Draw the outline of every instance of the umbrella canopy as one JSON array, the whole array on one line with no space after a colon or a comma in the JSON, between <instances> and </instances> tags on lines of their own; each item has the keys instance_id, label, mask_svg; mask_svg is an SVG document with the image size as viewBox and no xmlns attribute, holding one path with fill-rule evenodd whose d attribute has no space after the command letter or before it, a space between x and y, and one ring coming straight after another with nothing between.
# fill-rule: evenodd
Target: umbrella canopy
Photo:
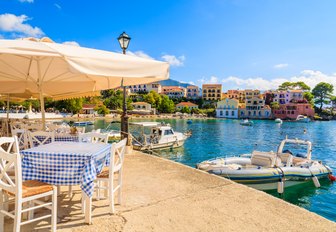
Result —
<instances>
[{"instance_id":1,"label":"umbrella canopy","mask_svg":"<svg viewBox=\"0 0 336 232\"><path fill-rule=\"evenodd\" d=\"M72 97L93 94L97 91L119 87L123 81L124 86L130 85L145 84L169 78L169 65L168 63L105 51L87 48L54 43L49 39L44 39L38 40L0 40L0 94L17 93L23 93L27 90L31 92L40 94L42 110L42 120L44 120L43 97L45 95L56 98Z\"/></svg>"},{"instance_id":2,"label":"umbrella canopy","mask_svg":"<svg viewBox=\"0 0 336 232\"><path fill-rule=\"evenodd\" d=\"M67 45L48 42L33 41L27 40L0 40L0 93L21 93L27 90L33 93L38 93L42 92L51 97L59 95L73 95L77 93L91 92L101 90L115 88L120 86L122 80L125 85L145 84L169 78L169 67L168 63L126 55L99 50Z\"/></svg>"}]
</instances>

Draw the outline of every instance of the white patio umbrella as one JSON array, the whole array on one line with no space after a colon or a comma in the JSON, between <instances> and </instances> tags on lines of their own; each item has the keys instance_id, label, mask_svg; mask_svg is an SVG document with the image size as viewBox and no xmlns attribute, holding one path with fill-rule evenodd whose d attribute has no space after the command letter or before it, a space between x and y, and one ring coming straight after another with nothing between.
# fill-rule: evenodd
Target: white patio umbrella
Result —
<instances>
[{"instance_id":1,"label":"white patio umbrella","mask_svg":"<svg viewBox=\"0 0 336 232\"><path fill-rule=\"evenodd\" d=\"M54 43L49 38L44 38L40 40L0 40L0 94L17 93L23 93L28 90L33 93L38 93L41 103L42 121L45 122L44 105L43 95L47 95L54 98L60 98L73 97L93 94L100 90L115 88L120 86L123 79L124 86L149 83L169 78L169 65L168 63L121 54L100 50Z\"/></svg>"}]
</instances>

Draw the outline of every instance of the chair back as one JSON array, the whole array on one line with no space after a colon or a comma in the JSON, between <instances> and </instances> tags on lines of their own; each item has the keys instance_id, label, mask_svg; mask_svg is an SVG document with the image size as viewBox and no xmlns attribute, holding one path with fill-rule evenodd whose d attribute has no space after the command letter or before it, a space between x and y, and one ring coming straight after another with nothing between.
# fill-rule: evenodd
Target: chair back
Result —
<instances>
[{"instance_id":1,"label":"chair back","mask_svg":"<svg viewBox=\"0 0 336 232\"><path fill-rule=\"evenodd\" d=\"M22 196L22 179L21 162L21 158L19 153L18 141L16 136L12 137L1 137L0 140L0 188L16 195L17 196ZM13 166L15 171L15 177L13 178L12 172L8 172L13 170Z\"/></svg>"},{"instance_id":2,"label":"chair back","mask_svg":"<svg viewBox=\"0 0 336 232\"><path fill-rule=\"evenodd\" d=\"M47 144L55 141L55 138L54 131L50 132L41 131L37 131L33 132L29 131L28 133L29 135L29 139L30 147L35 147L41 145Z\"/></svg>"},{"instance_id":3,"label":"chair back","mask_svg":"<svg viewBox=\"0 0 336 232\"><path fill-rule=\"evenodd\" d=\"M109 176L111 178L113 178L114 175L113 174L119 171L121 171L123 164L124 160L124 156L126 147L127 138L124 139L117 143L113 143L111 149L110 165L109 170L110 171Z\"/></svg>"},{"instance_id":4,"label":"chair back","mask_svg":"<svg viewBox=\"0 0 336 232\"><path fill-rule=\"evenodd\" d=\"M25 129L12 129L12 136L17 136L18 140L18 145L20 149L21 150L26 149L28 148L29 138L28 140L28 135Z\"/></svg>"},{"instance_id":5,"label":"chair back","mask_svg":"<svg viewBox=\"0 0 336 232\"><path fill-rule=\"evenodd\" d=\"M105 134L93 132L88 132L90 133L80 133L79 136L79 142L99 143L108 143L108 134Z\"/></svg>"}]
</instances>

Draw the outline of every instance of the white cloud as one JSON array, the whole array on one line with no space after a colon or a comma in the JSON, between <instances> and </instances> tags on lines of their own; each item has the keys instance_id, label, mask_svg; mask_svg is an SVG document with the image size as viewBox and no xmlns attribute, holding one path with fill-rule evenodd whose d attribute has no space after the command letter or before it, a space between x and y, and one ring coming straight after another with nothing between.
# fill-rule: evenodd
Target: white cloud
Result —
<instances>
[{"instance_id":1,"label":"white cloud","mask_svg":"<svg viewBox=\"0 0 336 232\"><path fill-rule=\"evenodd\" d=\"M281 69L285 68L289 66L289 64L285 63L280 63L282 64L277 64L272 67L276 69Z\"/></svg>"},{"instance_id":2,"label":"white cloud","mask_svg":"<svg viewBox=\"0 0 336 232\"><path fill-rule=\"evenodd\" d=\"M127 55L135 56L148 59L155 59L153 58L144 52L140 50L138 51L133 52L131 51L126 51Z\"/></svg>"},{"instance_id":3,"label":"white cloud","mask_svg":"<svg viewBox=\"0 0 336 232\"><path fill-rule=\"evenodd\" d=\"M22 2L32 3L35 1L33 0L19 0L19 2L21 2L24 3Z\"/></svg>"},{"instance_id":4,"label":"white cloud","mask_svg":"<svg viewBox=\"0 0 336 232\"><path fill-rule=\"evenodd\" d=\"M230 89L257 89L264 90L277 89L279 85L286 81L295 82L302 81L312 88L314 88L318 83L323 82L329 83L334 85L335 89L334 94L336 93L336 73L332 74L325 74L320 71L310 70L304 70L298 75L287 78L276 78L269 80L262 77L255 77L244 79L239 77L231 76L221 79L220 81L223 85L223 89L227 90ZM215 83L215 79L219 80L219 78L213 76L209 78L202 78L196 82L200 85L204 83Z\"/></svg>"},{"instance_id":5,"label":"white cloud","mask_svg":"<svg viewBox=\"0 0 336 232\"><path fill-rule=\"evenodd\" d=\"M28 18L28 16L24 15L17 16L13 14L6 13L0 15L0 31L7 32L11 32L17 34L17 38L18 37L26 36L39 37L45 34L43 32L40 28L36 27L33 27L25 22L30 20L32 18Z\"/></svg>"},{"instance_id":6,"label":"white cloud","mask_svg":"<svg viewBox=\"0 0 336 232\"><path fill-rule=\"evenodd\" d=\"M202 79L197 80L197 84L200 85L210 83L214 83L212 84L218 83L220 82L218 78L219 77L213 76L212 75L209 79L204 77L200 78Z\"/></svg>"},{"instance_id":7,"label":"white cloud","mask_svg":"<svg viewBox=\"0 0 336 232\"><path fill-rule=\"evenodd\" d=\"M185 57L184 55L177 57L173 55L167 55L169 54L165 55L164 55L161 57L164 61L168 62L171 66L175 66L177 67L182 66L184 65Z\"/></svg>"},{"instance_id":8,"label":"white cloud","mask_svg":"<svg viewBox=\"0 0 336 232\"><path fill-rule=\"evenodd\" d=\"M67 45L76 46L80 47L79 43L75 41L66 41L61 44L63 44Z\"/></svg>"},{"instance_id":9,"label":"white cloud","mask_svg":"<svg viewBox=\"0 0 336 232\"><path fill-rule=\"evenodd\" d=\"M63 8L59 5L60 4L55 3L54 2L54 6L60 10Z\"/></svg>"}]
</instances>

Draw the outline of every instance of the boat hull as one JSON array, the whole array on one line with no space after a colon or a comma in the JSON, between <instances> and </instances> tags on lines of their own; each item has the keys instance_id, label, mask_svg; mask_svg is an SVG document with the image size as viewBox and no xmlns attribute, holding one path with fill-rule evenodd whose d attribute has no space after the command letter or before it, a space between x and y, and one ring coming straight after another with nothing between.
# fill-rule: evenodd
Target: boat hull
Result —
<instances>
[{"instance_id":1,"label":"boat hull","mask_svg":"<svg viewBox=\"0 0 336 232\"><path fill-rule=\"evenodd\" d=\"M296 185L305 183L312 180L313 176L316 176L318 179L323 178L327 178L330 172L326 167L322 165L317 165L319 166L309 168L301 167L284 167L280 170L279 168L267 168L247 170L234 170L222 169L207 171L210 173L216 174L223 177L227 178L238 183L244 184L259 190L275 190L278 186L278 182L282 180L284 183L284 187L288 187Z\"/></svg>"},{"instance_id":2,"label":"boat hull","mask_svg":"<svg viewBox=\"0 0 336 232\"><path fill-rule=\"evenodd\" d=\"M176 148L180 147L184 145L185 140L179 140L178 142L174 141L165 143L156 144L142 145L144 146L137 144L133 144L133 149L138 150L144 151L145 150L160 150L167 149Z\"/></svg>"}]
</instances>

